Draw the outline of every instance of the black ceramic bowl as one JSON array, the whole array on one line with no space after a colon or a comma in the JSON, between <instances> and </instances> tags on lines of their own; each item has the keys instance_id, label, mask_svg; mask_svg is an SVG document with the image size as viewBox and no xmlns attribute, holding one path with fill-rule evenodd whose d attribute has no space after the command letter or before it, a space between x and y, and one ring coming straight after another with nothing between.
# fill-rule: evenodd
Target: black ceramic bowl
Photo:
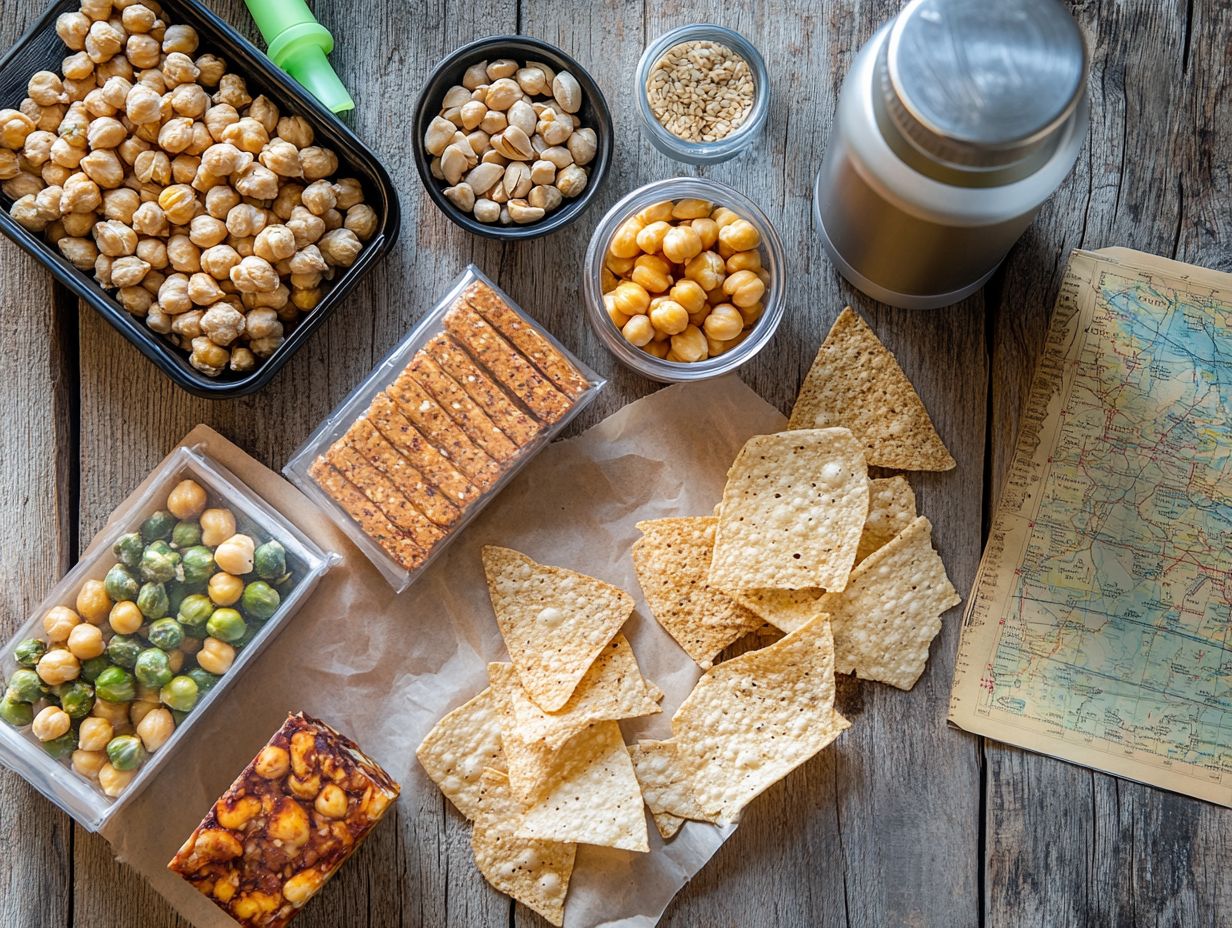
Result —
<instances>
[{"instance_id":1,"label":"black ceramic bowl","mask_svg":"<svg viewBox=\"0 0 1232 928\"><path fill-rule=\"evenodd\" d=\"M265 386L368 271L384 256L399 235L400 207L391 179L376 157L351 131L296 82L273 65L267 57L197 0L160 0L173 22L194 26L201 38L200 52L214 52L227 60L229 69L243 76L251 93L265 93L284 113L302 115L314 129L318 144L325 144L339 156L339 177L354 176L361 182L367 203L377 212L378 228L353 265L337 276L319 304L293 328L272 355L247 374L225 371L217 377L207 377L188 363L188 355L127 311L87 273L78 270L41 236L30 233L9 216L10 199L0 195L0 230L47 267L56 278L83 299L180 387L200 397L222 399L248 395ZM58 14L79 8L79 0L53 0L47 11L0 61L0 107L18 107L31 74L43 68L60 73L62 59L69 53L54 31Z\"/></svg>"},{"instance_id":2,"label":"black ceramic bowl","mask_svg":"<svg viewBox=\"0 0 1232 928\"><path fill-rule=\"evenodd\" d=\"M570 224L588 207L605 179L611 161L613 142L612 121L603 93L587 70L559 48L534 38L514 34L479 39L457 49L435 67L417 101L414 126L415 160L421 179L432 200L454 223L475 234L500 240L520 240L540 237ZM466 68L478 61L509 58L519 61L541 60L559 71L568 71L576 78L583 92L584 102L578 115L584 127L591 127L596 133L597 153L589 166L588 185L579 197L569 200L537 222L524 225L485 224L454 206L442 192L448 184L431 176L429 157L423 143L427 126L440 112L441 101L449 87L460 83Z\"/></svg>"}]
</instances>

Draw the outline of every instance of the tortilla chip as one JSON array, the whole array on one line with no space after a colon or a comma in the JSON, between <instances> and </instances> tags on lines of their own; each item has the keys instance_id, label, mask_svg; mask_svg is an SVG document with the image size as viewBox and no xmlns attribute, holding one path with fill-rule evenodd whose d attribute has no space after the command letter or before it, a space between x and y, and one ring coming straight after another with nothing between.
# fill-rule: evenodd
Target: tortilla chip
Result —
<instances>
[{"instance_id":1,"label":"tortilla chip","mask_svg":"<svg viewBox=\"0 0 1232 928\"><path fill-rule=\"evenodd\" d=\"M855 672L858 677L886 683L910 691L924 671L931 643L942 627L940 615L961 601L931 543L931 522L920 516L891 541L871 555L853 571L849 585L842 593L827 593L820 606L832 615L837 668L842 673Z\"/></svg>"},{"instance_id":2,"label":"tortilla chip","mask_svg":"<svg viewBox=\"0 0 1232 928\"><path fill-rule=\"evenodd\" d=\"M790 431L753 437L746 443L729 470L720 512L709 579L710 586L729 591L763 588L794 590L819 587L841 591L851 570L868 508L869 490L864 454L847 428Z\"/></svg>"},{"instance_id":3,"label":"tortilla chip","mask_svg":"<svg viewBox=\"0 0 1232 928\"><path fill-rule=\"evenodd\" d=\"M472 834L472 847L477 868L493 887L531 908L556 926L562 925L564 905L576 854L576 844L519 838L514 834L523 809L510 794L507 777L493 770L485 770L482 775L480 809Z\"/></svg>"},{"instance_id":4,"label":"tortilla chip","mask_svg":"<svg viewBox=\"0 0 1232 928\"><path fill-rule=\"evenodd\" d=\"M544 743L550 749L558 749L573 736L595 721L625 719L655 714L661 711L658 701L664 694L656 687L652 687L641 674L635 655L627 639L619 632L604 649L585 674L571 697L561 709L552 713L543 712L527 695L514 672L501 675L500 684L508 686L515 723L519 735L528 741ZM498 686L498 678L490 677L493 686Z\"/></svg>"},{"instance_id":5,"label":"tortilla chip","mask_svg":"<svg viewBox=\"0 0 1232 928\"><path fill-rule=\"evenodd\" d=\"M857 550L856 560L857 564L888 542L909 525L916 516L916 502L914 492L904 476L870 480L870 495L869 510Z\"/></svg>"},{"instance_id":6,"label":"tortilla chip","mask_svg":"<svg viewBox=\"0 0 1232 928\"><path fill-rule=\"evenodd\" d=\"M598 845L640 852L648 852L648 838L641 794L618 723L613 720L596 723L569 741L553 758L551 787L546 797L528 807L515 833L517 837Z\"/></svg>"},{"instance_id":7,"label":"tortilla chip","mask_svg":"<svg viewBox=\"0 0 1232 928\"><path fill-rule=\"evenodd\" d=\"M732 597L762 620L786 633L790 633L808 623L822 610L819 603L824 591L818 589L784 590L759 588L733 592Z\"/></svg>"},{"instance_id":8,"label":"tortilla chip","mask_svg":"<svg viewBox=\"0 0 1232 928\"><path fill-rule=\"evenodd\" d=\"M839 316L819 350L801 388L788 423L787 429L848 427L864 447L868 465L907 470L950 470L956 463L941 440L917 392L894 357L865 322L848 306Z\"/></svg>"},{"instance_id":9,"label":"tortilla chip","mask_svg":"<svg viewBox=\"0 0 1232 928\"><path fill-rule=\"evenodd\" d=\"M776 643L723 662L704 674L673 718L672 727L679 765L701 810L721 823L733 822L747 803L833 741L850 723L834 710L834 648L828 615L822 614Z\"/></svg>"},{"instance_id":10,"label":"tortilla chip","mask_svg":"<svg viewBox=\"0 0 1232 928\"><path fill-rule=\"evenodd\" d=\"M658 830L665 840L673 837L686 819L712 821L702 810L693 794L687 774L680 768L676 752L676 742L669 741L642 741L628 748L646 806L650 809Z\"/></svg>"},{"instance_id":11,"label":"tortilla chip","mask_svg":"<svg viewBox=\"0 0 1232 928\"><path fill-rule=\"evenodd\" d=\"M466 818L474 820L481 810L481 775L486 767L504 769L506 764L503 754L495 701L490 687L441 718L416 751L417 758L428 775Z\"/></svg>"},{"instance_id":12,"label":"tortilla chip","mask_svg":"<svg viewBox=\"0 0 1232 928\"><path fill-rule=\"evenodd\" d=\"M735 641L759 626L762 621L725 593L708 585L708 576L718 519L712 517L690 517L641 521L636 526L644 535L633 545L633 560L640 584L654 618L701 667L708 668L714 657Z\"/></svg>"},{"instance_id":13,"label":"tortilla chip","mask_svg":"<svg viewBox=\"0 0 1232 928\"><path fill-rule=\"evenodd\" d=\"M560 710L566 703L591 665L631 614L635 603L629 594L597 579L562 568L540 565L525 555L507 548L488 546L483 551L484 565L496 619L523 687L538 706L548 712Z\"/></svg>"}]
</instances>

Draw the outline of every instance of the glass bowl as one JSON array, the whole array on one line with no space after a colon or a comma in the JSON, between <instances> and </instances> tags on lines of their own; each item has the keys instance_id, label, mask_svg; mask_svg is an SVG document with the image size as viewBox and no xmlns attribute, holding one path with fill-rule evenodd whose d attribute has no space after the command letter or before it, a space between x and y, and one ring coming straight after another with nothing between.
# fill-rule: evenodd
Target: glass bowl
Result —
<instances>
[{"instance_id":1,"label":"glass bowl","mask_svg":"<svg viewBox=\"0 0 1232 928\"><path fill-rule=\"evenodd\" d=\"M753 201L731 187L705 178L678 177L654 182L633 191L613 206L599 223L590 241L584 263L583 285L587 313L593 328L606 348L623 364L651 379L661 382L692 382L720 376L736 369L759 352L773 336L784 314L784 293L782 283L786 262L782 243L777 231L763 212ZM770 272L770 281L763 298L763 313L741 343L723 354L702 361L687 363L660 359L629 343L608 316L604 307L602 285L603 262L611 239L624 220L647 207L666 199L699 198L731 209L752 224L760 234L763 267Z\"/></svg>"},{"instance_id":2,"label":"glass bowl","mask_svg":"<svg viewBox=\"0 0 1232 928\"><path fill-rule=\"evenodd\" d=\"M643 129L654 147L675 160L696 165L716 163L733 158L752 144L765 124L770 105L770 81L764 60L755 47L739 33L721 26L703 23L688 25L669 31L647 46L640 59L636 71L635 97ZM654 64L672 47L688 41L712 41L726 46L744 58L752 71L754 84L754 102L747 118L737 130L724 138L713 142L689 142L668 131L652 114L646 91L646 83Z\"/></svg>"}]
</instances>

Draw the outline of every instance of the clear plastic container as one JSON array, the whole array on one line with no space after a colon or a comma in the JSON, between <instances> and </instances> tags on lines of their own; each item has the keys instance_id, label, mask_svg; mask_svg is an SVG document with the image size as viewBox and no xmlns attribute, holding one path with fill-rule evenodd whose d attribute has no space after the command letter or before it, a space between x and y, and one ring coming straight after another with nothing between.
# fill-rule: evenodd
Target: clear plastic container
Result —
<instances>
[{"instance_id":1,"label":"clear plastic container","mask_svg":"<svg viewBox=\"0 0 1232 928\"><path fill-rule=\"evenodd\" d=\"M96 783L72 770L67 759L59 761L46 752L27 726L19 729L0 721L0 762L16 772L89 831L97 831L122 808L137 797L189 734L194 722L222 700L231 685L296 612L322 576L339 558L323 550L232 474L193 448L179 447L155 471L145 492L116 511L93 541L85 556L64 576L5 647L0 660L6 682L19 667L12 654L17 644L28 638L45 638L42 620L45 613L55 606L74 604L78 592L88 579L101 579L116 560L111 547L122 534L138 530L144 520L162 506L172 488L181 480L191 477L205 489L212 504L226 505L236 515L237 531L251 533L258 544L273 538L286 549L287 567L295 580L272 617L265 622L249 643L238 650L233 664L176 728L167 742L147 758L125 790L115 799L107 797Z\"/></svg>"},{"instance_id":2,"label":"clear plastic container","mask_svg":"<svg viewBox=\"0 0 1232 928\"><path fill-rule=\"evenodd\" d=\"M344 530L398 592L403 591L537 452L555 437L598 393L605 381L569 353L474 265L468 265L424 318L389 353L308 438L283 469L285 475ZM562 416L549 424L539 422L540 430L502 461L492 457L483 481L468 472L456 445L446 444L441 434L475 448L465 406L488 410L472 391L494 387L505 410L511 406L524 419L533 415L523 396L505 385L494 368L474 357L474 350L449 336L445 342L471 376L460 380L433 361L447 376L430 390L407 369L427 356L425 346L448 334L446 316L456 305L466 309L464 295L473 285L483 287L516 316L516 325L550 348L571 368L579 385ZM355 503L375 514L375 524L384 524L387 530L398 530L397 515L377 498L377 491L387 494L385 503L418 520L439 497L457 506L459 516L447 526L437 522L430 527L442 536L421 553L427 556L411 567L399 562L313 475L313 467L332 462L327 460L362 418L374 427L368 433L385 452L380 466L370 457L357 462L364 471L374 465L384 479L374 479L365 490L346 478L338 483ZM464 500L450 498L443 486L432 481L408 441L438 463L442 456L450 466L441 465L475 492ZM497 326L491 326L541 380L553 379ZM406 391L397 390L404 383L427 403L435 422L434 428L421 424L424 410L406 402ZM452 404L434 389L444 383L462 405ZM406 431L392 433L391 421L401 421ZM408 483L423 477L428 490ZM399 453L390 456L386 444Z\"/></svg>"},{"instance_id":3,"label":"clear plastic container","mask_svg":"<svg viewBox=\"0 0 1232 928\"><path fill-rule=\"evenodd\" d=\"M651 183L633 191L613 206L600 222L592 236L585 259L583 279L587 313L594 329L605 347L622 363L647 377L660 382L692 382L720 376L736 369L755 355L770 341L780 323L784 312L784 291L782 280L786 265L784 249L777 231L757 205L733 188L705 178L674 178ZM740 344L719 356L702 361L685 363L660 359L628 342L607 315L603 302L602 283L603 261L613 235L626 219L652 204L682 198L700 198L731 209L750 222L760 232L763 267L769 271L771 279L763 299L764 311L752 329Z\"/></svg>"},{"instance_id":4,"label":"clear plastic container","mask_svg":"<svg viewBox=\"0 0 1232 928\"><path fill-rule=\"evenodd\" d=\"M739 33L721 26L702 23L688 25L669 31L647 46L640 59L636 71L635 97L644 130L654 147L675 160L696 165L716 163L728 160L741 153L753 143L766 122L770 104L770 81L764 60L755 47ZM755 99L745 122L727 137L713 142L689 142L668 131L655 117L651 110L646 90L647 81L654 66L666 51L677 45L691 41L711 41L724 45L744 58L753 74Z\"/></svg>"}]
</instances>

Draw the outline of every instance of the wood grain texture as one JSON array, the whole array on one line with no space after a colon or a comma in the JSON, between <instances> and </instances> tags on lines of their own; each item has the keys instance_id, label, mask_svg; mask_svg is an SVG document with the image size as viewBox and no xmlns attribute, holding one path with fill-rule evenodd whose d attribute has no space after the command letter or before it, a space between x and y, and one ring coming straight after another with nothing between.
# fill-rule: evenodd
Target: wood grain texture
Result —
<instances>
[{"instance_id":1,"label":"wood grain texture","mask_svg":"<svg viewBox=\"0 0 1232 928\"><path fill-rule=\"evenodd\" d=\"M825 260L812 230L811 190L843 77L860 46L900 5L892 0L720 5L717 0L564 4L547 0L316 0L314 11L339 40L331 59L359 104L349 122L383 159L402 197L403 229L397 247L262 393L216 404L182 394L88 308L78 315L37 266L8 243L0 245L0 323L11 338L0 365L13 394L0 481L14 514L4 544L9 629L34 604L125 495L193 424L207 422L276 469L356 382L428 309L446 281L473 260L607 379L610 386L570 429L581 430L656 386L620 367L601 347L585 318L578 272L592 228L617 198L648 181L694 172L734 186L760 204L783 235L791 293L779 337L740 376L786 412L821 338L847 302L868 319L918 387L959 467L949 474L910 476L957 589L968 591L1018 424L1018 415L1069 249L1124 244L1218 267L1232 267L1228 205L1231 12L1222 4L1162 5L1143 0L1073 4L1092 51L1092 129L1078 166L984 292L953 308L926 314L887 309L852 291ZM669 908L664 925L923 926L1213 925L1232 908L1232 826L1221 810L948 730L944 723L960 616L948 614L924 678L911 694L843 679L839 703L855 727L830 749L754 803L737 833ZM588 66L608 97L617 133L617 159L595 204L570 230L538 241L507 245L469 236L438 212L420 188L407 135L417 89L440 57L473 37L521 31L560 45ZM491 890L472 865L467 825L440 795L410 796L296 922L305 928L542 925L541 919ZM762 49L772 70L773 103L767 128L752 150L734 161L698 171L665 158L646 142L632 104L633 69L645 43L668 29L695 20L736 27ZM74 828L14 775L0 775L0 837L29 851L0 855L6 893L0 899L0 925L119 928L186 925L96 837ZM13 0L0 0L0 45L12 40L26 18ZM214 10L255 37L241 0L216 0Z\"/></svg>"}]
</instances>

